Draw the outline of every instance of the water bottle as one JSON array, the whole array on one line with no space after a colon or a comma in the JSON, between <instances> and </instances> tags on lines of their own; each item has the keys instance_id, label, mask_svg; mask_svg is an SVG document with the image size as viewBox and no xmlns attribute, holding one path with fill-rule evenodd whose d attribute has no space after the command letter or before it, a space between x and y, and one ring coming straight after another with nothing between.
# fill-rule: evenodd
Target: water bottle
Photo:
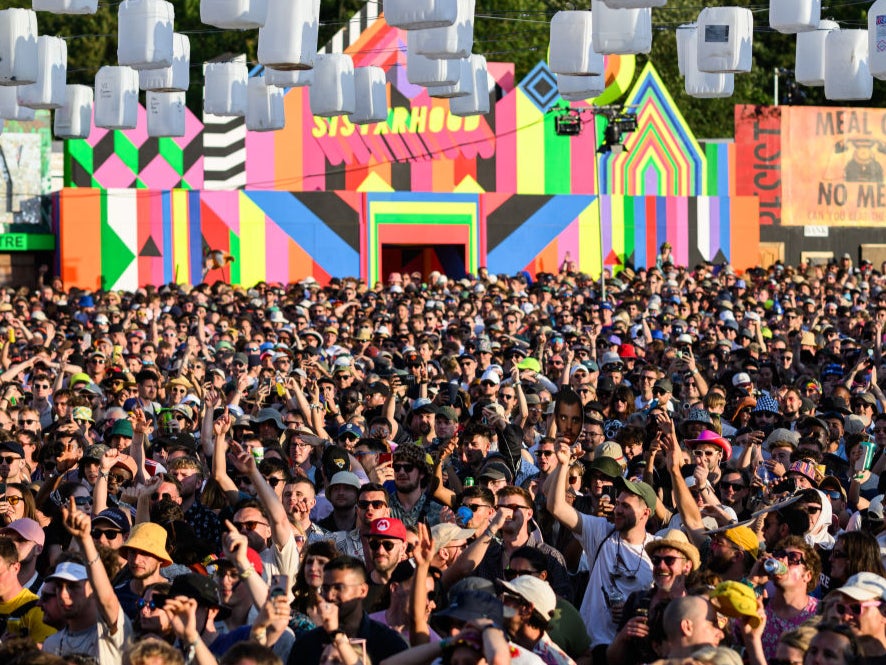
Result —
<instances>
[{"instance_id":1,"label":"water bottle","mask_svg":"<svg viewBox=\"0 0 886 665\"><path fill-rule=\"evenodd\" d=\"M465 506L460 506L456 513L456 523L459 527L463 528L467 528L468 523L470 522L473 517L473 512L469 507Z\"/></svg>"},{"instance_id":2,"label":"water bottle","mask_svg":"<svg viewBox=\"0 0 886 665\"><path fill-rule=\"evenodd\" d=\"M776 577L785 575L788 571L788 567L785 563L778 559L771 558L766 560L763 565L764 570L769 577Z\"/></svg>"},{"instance_id":3,"label":"water bottle","mask_svg":"<svg viewBox=\"0 0 886 665\"><path fill-rule=\"evenodd\" d=\"M756 477L765 485L769 485L775 478L774 474L771 471L765 464L765 463L761 461L758 466L755 473Z\"/></svg>"},{"instance_id":4,"label":"water bottle","mask_svg":"<svg viewBox=\"0 0 886 665\"><path fill-rule=\"evenodd\" d=\"M471 487L475 485L475 481L473 477L466 477L463 483L463 487L468 488L466 487Z\"/></svg>"}]
</instances>

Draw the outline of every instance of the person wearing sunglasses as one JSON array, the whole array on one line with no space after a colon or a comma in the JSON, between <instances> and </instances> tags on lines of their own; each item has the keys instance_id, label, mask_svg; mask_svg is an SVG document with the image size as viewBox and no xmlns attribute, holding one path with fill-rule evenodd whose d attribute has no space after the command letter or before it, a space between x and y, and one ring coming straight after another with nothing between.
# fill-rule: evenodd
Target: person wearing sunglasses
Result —
<instances>
[{"instance_id":1,"label":"person wearing sunglasses","mask_svg":"<svg viewBox=\"0 0 886 665\"><path fill-rule=\"evenodd\" d=\"M784 573L770 576L775 590L766 606L766 624L761 639L763 652L767 659L775 657L779 638L781 634L797 628L806 621L816 615L818 600L808 594L819 585L819 576L822 569L821 560L817 552L801 536L790 536L778 543L770 555L762 558L751 572L751 577L758 576L763 569L763 563L770 558L781 562L786 568Z\"/></svg>"},{"instance_id":2,"label":"person wearing sunglasses","mask_svg":"<svg viewBox=\"0 0 886 665\"><path fill-rule=\"evenodd\" d=\"M133 624L134 635L138 639L143 639L147 637L156 637L171 643L176 639L168 614L162 610L164 600L171 588L171 584L165 581L149 585L145 589L144 593L136 602L138 613ZM156 594L158 596L157 600L153 599Z\"/></svg>"},{"instance_id":3,"label":"person wearing sunglasses","mask_svg":"<svg viewBox=\"0 0 886 665\"><path fill-rule=\"evenodd\" d=\"M24 450L20 443L13 441L0 442L0 478L5 483L30 482L30 477L24 462Z\"/></svg>"},{"instance_id":4,"label":"person wearing sunglasses","mask_svg":"<svg viewBox=\"0 0 886 665\"><path fill-rule=\"evenodd\" d=\"M607 651L609 662L652 662L658 657L650 643L649 615L659 606L664 606L672 600L686 596L687 578L700 567L700 552L679 529L673 529L665 533L663 538L648 543L645 548L653 564L653 585L651 589L634 592L627 598L617 634Z\"/></svg>"},{"instance_id":5,"label":"person wearing sunglasses","mask_svg":"<svg viewBox=\"0 0 886 665\"><path fill-rule=\"evenodd\" d=\"M833 608L840 622L849 627L857 638L864 636L872 639L865 646L865 654L870 657L879 658L886 656L886 604L886 579L881 575L870 572L860 572L847 579L845 584L837 590L839 595Z\"/></svg>"},{"instance_id":6,"label":"person wearing sunglasses","mask_svg":"<svg viewBox=\"0 0 886 665\"><path fill-rule=\"evenodd\" d=\"M520 575L509 581L505 580L500 581L502 591L500 595L505 612L505 625L508 635L515 643L537 655L546 663L558 665L574 665L574 661L568 656L564 650L551 639L547 632L556 609L556 595L548 582L532 575Z\"/></svg>"},{"instance_id":7,"label":"person wearing sunglasses","mask_svg":"<svg viewBox=\"0 0 886 665\"><path fill-rule=\"evenodd\" d=\"M414 444L404 444L399 446L393 455L393 464L395 491L390 492L390 515L402 521L408 527L413 527L420 520L430 524L439 523L442 505L432 499L427 490L431 478L432 468L429 457L424 449Z\"/></svg>"},{"instance_id":8,"label":"person wearing sunglasses","mask_svg":"<svg viewBox=\"0 0 886 665\"><path fill-rule=\"evenodd\" d=\"M368 548L373 567L369 577L369 589L364 602L367 611L376 612L388 609L391 600L389 586L395 569L406 557L408 534L406 527L401 520L391 517L384 517L371 522L368 538Z\"/></svg>"}]
</instances>

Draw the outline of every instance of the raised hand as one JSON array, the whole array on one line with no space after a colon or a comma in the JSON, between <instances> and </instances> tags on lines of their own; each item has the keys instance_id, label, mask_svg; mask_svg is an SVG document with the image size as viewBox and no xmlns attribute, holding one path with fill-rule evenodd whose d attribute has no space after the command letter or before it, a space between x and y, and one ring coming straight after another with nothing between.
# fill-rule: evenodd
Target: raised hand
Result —
<instances>
[{"instance_id":1,"label":"raised hand","mask_svg":"<svg viewBox=\"0 0 886 665\"><path fill-rule=\"evenodd\" d=\"M248 541L247 537L239 532L236 528L229 520L225 520L225 526L228 531L222 535L222 547L225 558L235 563L238 569L247 569L250 565L247 554L248 546Z\"/></svg>"},{"instance_id":2,"label":"raised hand","mask_svg":"<svg viewBox=\"0 0 886 665\"><path fill-rule=\"evenodd\" d=\"M71 534L73 538L84 540L90 537L91 527L91 519L89 515L79 510L76 506L74 497L70 497L69 502L66 506L62 506L62 511L63 523L67 531Z\"/></svg>"},{"instance_id":3,"label":"raised hand","mask_svg":"<svg viewBox=\"0 0 886 665\"><path fill-rule=\"evenodd\" d=\"M147 417L144 411L141 407L136 407L132 412L130 419L134 433L138 433L144 436L150 436L153 432L154 428L153 421Z\"/></svg>"},{"instance_id":4,"label":"raised hand","mask_svg":"<svg viewBox=\"0 0 886 665\"><path fill-rule=\"evenodd\" d=\"M434 541L429 529L426 524L422 523L417 524L419 538L419 542L413 551L413 557L417 567L428 568L434 555Z\"/></svg>"},{"instance_id":5,"label":"raised hand","mask_svg":"<svg viewBox=\"0 0 886 665\"><path fill-rule=\"evenodd\" d=\"M200 636L196 622L196 613L198 606L197 600L183 596L179 596L172 598L168 598L162 609L167 615L175 633L183 643L188 644L195 643Z\"/></svg>"}]
</instances>

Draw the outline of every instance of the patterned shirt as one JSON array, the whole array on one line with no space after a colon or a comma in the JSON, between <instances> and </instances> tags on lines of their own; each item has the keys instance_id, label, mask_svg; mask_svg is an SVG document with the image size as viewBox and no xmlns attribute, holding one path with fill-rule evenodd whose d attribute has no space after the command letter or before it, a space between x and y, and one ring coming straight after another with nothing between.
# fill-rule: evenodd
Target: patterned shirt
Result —
<instances>
[{"instance_id":1,"label":"patterned shirt","mask_svg":"<svg viewBox=\"0 0 886 665\"><path fill-rule=\"evenodd\" d=\"M430 499L426 493L422 494L420 498L416 503L411 510L407 510L402 504L399 499L396 491L391 491L389 495L390 516L401 520L407 528L416 526L419 521L433 527L440 522L440 516L443 506L437 502Z\"/></svg>"},{"instance_id":2,"label":"patterned shirt","mask_svg":"<svg viewBox=\"0 0 886 665\"><path fill-rule=\"evenodd\" d=\"M806 607L794 617L786 619L777 616L768 606L766 610L766 625L762 637L762 646L767 660L774 658L780 637L785 633L796 629L803 623L816 615L818 600L810 595Z\"/></svg>"},{"instance_id":3,"label":"patterned shirt","mask_svg":"<svg viewBox=\"0 0 886 665\"><path fill-rule=\"evenodd\" d=\"M200 503L199 500L195 500L184 514L185 521L193 528L196 538L204 542L216 546L220 545L222 532L220 520L214 512Z\"/></svg>"}]
</instances>

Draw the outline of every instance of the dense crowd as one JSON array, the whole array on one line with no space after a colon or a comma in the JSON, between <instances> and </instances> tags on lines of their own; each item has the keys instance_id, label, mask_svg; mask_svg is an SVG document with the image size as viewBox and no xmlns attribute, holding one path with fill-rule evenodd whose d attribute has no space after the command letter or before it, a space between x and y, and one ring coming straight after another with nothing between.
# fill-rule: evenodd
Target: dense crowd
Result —
<instances>
[{"instance_id":1,"label":"dense crowd","mask_svg":"<svg viewBox=\"0 0 886 665\"><path fill-rule=\"evenodd\" d=\"M737 273L728 265L676 266L666 243L655 266L595 281L567 259L556 273L464 277L394 273L374 287L352 278L236 287L221 283L91 293L40 280L38 288L0 288L0 661L7 665L287 665L567 664L632 665L657 661L763 665L886 663L886 573L882 551L886 481L886 399L879 385L886 318L886 276L866 261L856 267L848 255L827 265L774 266Z\"/></svg>"}]
</instances>

